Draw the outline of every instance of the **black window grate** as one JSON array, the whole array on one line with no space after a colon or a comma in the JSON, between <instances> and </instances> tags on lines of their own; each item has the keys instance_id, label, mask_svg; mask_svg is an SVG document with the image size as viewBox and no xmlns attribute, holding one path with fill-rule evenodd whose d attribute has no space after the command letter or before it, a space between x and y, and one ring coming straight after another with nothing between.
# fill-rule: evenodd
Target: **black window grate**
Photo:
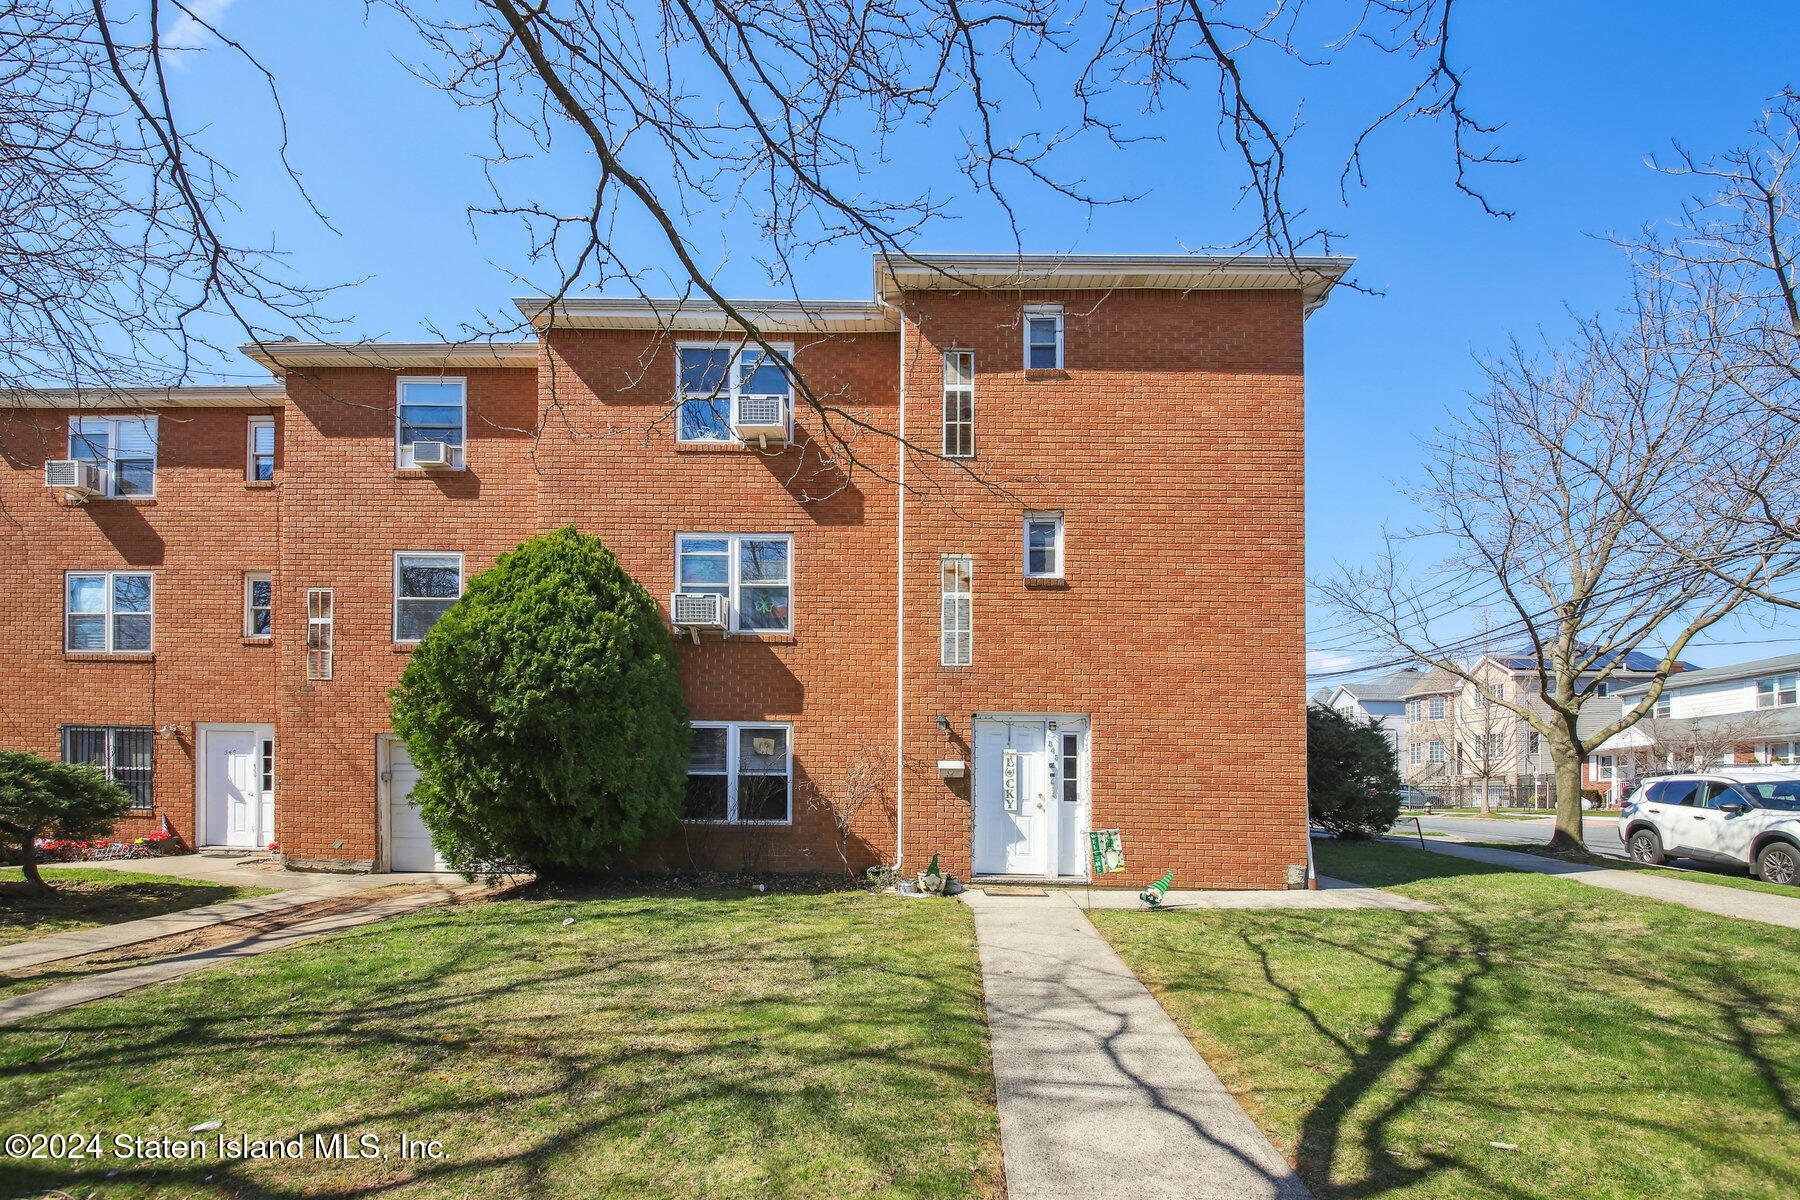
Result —
<instances>
[{"instance_id":1,"label":"black window grate","mask_svg":"<svg viewBox=\"0 0 1800 1200\"><path fill-rule=\"evenodd\" d=\"M150 810L153 806L154 784L154 730L149 727L67 725L62 728L63 761L91 765L99 768L131 796L133 810Z\"/></svg>"}]
</instances>

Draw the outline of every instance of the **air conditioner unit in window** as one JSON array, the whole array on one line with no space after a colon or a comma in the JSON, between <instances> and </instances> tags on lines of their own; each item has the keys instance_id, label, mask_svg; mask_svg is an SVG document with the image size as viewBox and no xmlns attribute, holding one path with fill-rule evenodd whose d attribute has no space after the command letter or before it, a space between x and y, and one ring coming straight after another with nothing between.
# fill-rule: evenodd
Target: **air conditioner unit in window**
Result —
<instances>
[{"instance_id":1,"label":"air conditioner unit in window","mask_svg":"<svg viewBox=\"0 0 1800 1200\"><path fill-rule=\"evenodd\" d=\"M94 462L82 460L50 460L45 463L44 479L46 487L80 498L103 494L104 483L100 467Z\"/></svg>"},{"instance_id":2,"label":"air conditioner unit in window","mask_svg":"<svg viewBox=\"0 0 1800 1200\"><path fill-rule=\"evenodd\" d=\"M414 466L422 468L445 468L451 466L452 447L447 443L440 441L417 441L411 444L412 460Z\"/></svg>"},{"instance_id":3,"label":"air conditioner unit in window","mask_svg":"<svg viewBox=\"0 0 1800 1200\"><path fill-rule=\"evenodd\" d=\"M744 441L756 441L760 447L767 449L771 441L777 446L784 445L787 439L787 401L784 396L739 396L735 405L732 434Z\"/></svg>"},{"instance_id":4,"label":"air conditioner unit in window","mask_svg":"<svg viewBox=\"0 0 1800 1200\"><path fill-rule=\"evenodd\" d=\"M678 593L671 594L670 602L671 624L678 629L686 629L698 644L700 629L717 629L723 631L726 627L726 608L725 597L712 593Z\"/></svg>"}]
</instances>

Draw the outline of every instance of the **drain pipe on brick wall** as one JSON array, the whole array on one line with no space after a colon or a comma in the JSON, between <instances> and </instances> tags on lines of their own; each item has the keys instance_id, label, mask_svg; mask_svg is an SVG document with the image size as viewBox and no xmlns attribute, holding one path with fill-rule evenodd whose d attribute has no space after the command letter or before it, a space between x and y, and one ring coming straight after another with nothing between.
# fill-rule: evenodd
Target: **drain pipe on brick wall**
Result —
<instances>
[{"instance_id":1,"label":"drain pipe on brick wall","mask_svg":"<svg viewBox=\"0 0 1800 1200\"><path fill-rule=\"evenodd\" d=\"M906 467L907 319L903 308L899 330L899 389L897 499L896 603L896 840L894 870L897 877L903 873L905 814L904 803L905 742L904 677L904 615L905 611L904 592Z\"/></svg>"}]
</instances>

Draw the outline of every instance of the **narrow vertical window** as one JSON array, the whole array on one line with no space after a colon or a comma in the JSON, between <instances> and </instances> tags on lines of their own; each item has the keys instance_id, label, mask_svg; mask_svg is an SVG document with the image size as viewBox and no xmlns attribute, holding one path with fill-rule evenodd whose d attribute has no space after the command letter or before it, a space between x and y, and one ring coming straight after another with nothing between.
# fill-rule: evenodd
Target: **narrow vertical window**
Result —
<instances>
[{"instance_id":1,"label":"narrow vertical window","mask_svg":"<svg viewBox=\"0 0 1800 1200\"><path fill-rule=\"evenodd\" d=\"M1079 803L1080 769L1080 738L1078 734L1064 733L1061 737L1061 776L1062 800L1066 803Z\"/></svg>"},{"instance_id":2,"label":"narrow vertical window","mask_svg":"<svg viewBox=\"0 0 1800 1200\"><path fill-rule=\"evenodd\" d=\"M1061 305L1030 305L1025 308L1025 368L1035 370L1061 370L1064 366L1064 313Z\"/></svg>"},{"instance_id":3,"label":"narrow vertical window","mask_svg":"<svg viewBox=\"0 0 1800 1200\"><path fill-rule=\"evenodd\" d=\"M1024 575L1029 578L1060 578L1063 574L1063 556L1064 522L1062 513L1035 513L1024 516Z\"/></svg>"},{"instance_id":4,"label":"narrow vertical window","mask_svg":"<svg viewBox=\"0 0 1800 1200\"><path fill-rule=\"evenodd\" d=\"M272 576L266 572L252 572L244 575L244 634L248 637L268 637L272 635Z\"/></svg>"},{"instance_id":5,"label":"narrow vertical window","mask_svg":"<svg viewBox=\"0 0 1800 1200\"><path fill-rule=\"evenodd\" d=\"M270 416L254 416L249 418L247 429L247 446L246 479L253 482L267 482L273 480L275 453L275 419Z\"/></svg>"},{"instance_id":6,"label":"narrow vertical window","mask_svg":"<svg viewBox=\"0 0 1800 1200\"><path fill-rule=\"evenodd\" d=\"M944 555L941 560L941 664L945 666L967 666L972 664L972 557L967 555Z\"/></svg>"},{"instance_id":7,"label":"narrow vertical window","mask_svg":"<svg viewBox=\"0 0 1800 1200\"><path fill-rule=\"evenodd\" d=\"M328 680L332 679L334 630L333 625L333 591L327 588L314 588L307 591L307 679L312 680Z\"/></svg>"},{"instance_id":8,"label":"narrow vertical window","mask_svg":"<svg viewBox=\"0 0 1800 1200\"><path fill-rule=\"evenodd\" d=\"M952 350L945 352L943 368L943 454L948 457L972 457L974 453L973 417L974 351Z\"/></svg>"}]
</instances>

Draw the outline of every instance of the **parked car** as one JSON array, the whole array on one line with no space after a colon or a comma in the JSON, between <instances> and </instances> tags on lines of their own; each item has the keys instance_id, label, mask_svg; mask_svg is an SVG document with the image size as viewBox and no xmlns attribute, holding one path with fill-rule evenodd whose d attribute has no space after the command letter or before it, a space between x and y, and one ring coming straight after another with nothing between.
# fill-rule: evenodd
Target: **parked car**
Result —
<instances>
[{"instance_id":1,"label":"parked car","mask_svg":"<svg viewBox=\"0 0 1800 1200\"><path fill-rule=\"evenodd\" d=\"M1445 803L1444 798L1441 794L1424 790L1409 785L1403 787L1400 792L1402 808L1406 809L1433 806L1442 807Z\"/></svg>"},{"instance_id":2,"label":"parked car","mask_svg":"<svg viewBox=\"0 0 1800 1200\"><path fill-rule=\"evenodd\" d=\"M1800 769L1744 767L1711 772L1666 776L1648 781L1625 803L1619 823L1630 857L1645 864L1660 864L1676 857L1740 865L1765 882L1800 885Z\"/></svg>"}]
</instances>

